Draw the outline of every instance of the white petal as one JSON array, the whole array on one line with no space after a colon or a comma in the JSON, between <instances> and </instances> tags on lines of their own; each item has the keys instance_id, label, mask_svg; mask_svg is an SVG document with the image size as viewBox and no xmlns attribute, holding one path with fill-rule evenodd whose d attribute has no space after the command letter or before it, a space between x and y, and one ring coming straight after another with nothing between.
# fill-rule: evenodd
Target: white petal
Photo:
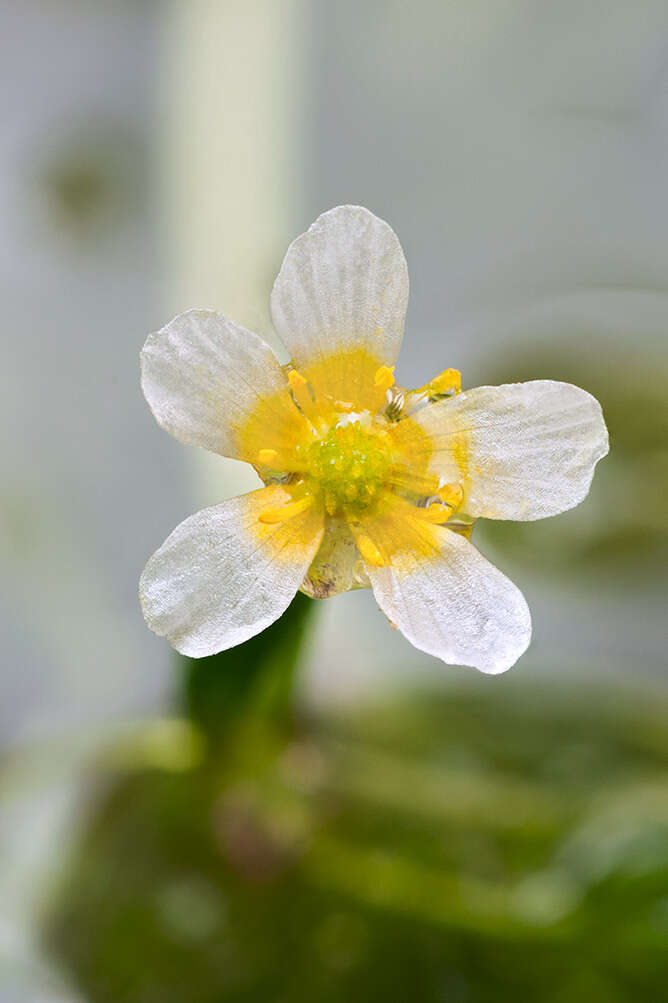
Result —
<instances>
[{"instance_id":1,"label":"white petal","mask_svg":"<svg viewBox=\"0 0 668 1003\"><path fill-rule=\"evenodd\" d=\"M463 537L443 527L434 527L440 548L425 556L420 543L413 551L405 550L395 555L389 567L366 566L377 602L386 615L417 648L439 658L447 663L472 666L486 673L500 673L510 668L527 648L531 635L530 613L523 595L515 585L481 555L476 548ZM383 537L374 542L383 549Z\"/></svg>"},{"instance_id":2,"label":"white petal","mask_svg":"<svg viewBox=\"0 0 668 1003\"><path fill-rule=\"evenodd\" d=\"M279 507L292 499L281 486L271 486L202 510L182 522L149 560L140 579L139 593L145 619L152 630L168 639L177 650L192 657L209 655L241 643L270 625L284 612L297 591L322 538L323 517L315 506L282 523L266 524L258 522L258 515L266 509Z\"/></svg>"},{"instance_id":3,"label":"white petal","mask_svg":"<svg viewBox=\"0 0 668 1003\"><path fill-rule=\"evenodd\" d=\"M212 311L190 310L174 319L158 332L149 335L141 352L142 389L158 423L180 441L196 445L229 457L248 459L238 440L237 430L250 415L260 399L286 387L286 378L270 348L259 337Z\"/></svg>"},{"instance_id":4,"label":"white petal","mask_svg":"<svg viewBox=\"0 0 668 1003\"><path fill-rule=\"evenodd\" d=\"M303 367L336 351L363 348L385 365L393 364L398 354L402 336L408 296L408 272L402 249L391 227L367 210L356 206L341 206L321 215L306 233L297 238L289 247L272 291L271 308L275 328L291 354L294 366Z\"/></svg>"},{"instance_id":5,"label":"white petal","mask_svg":"<svg viewBox=\"0 0 668 1003\"><path fill-rule=\"evenodd\" d=\"M554 515L578 505L588 493L596 464L608 451L608 437L600 405L589 393L571 384L542 380L530 382L472 389L453 398L430 405L413 416L433 441L435 451L430 468L448 480L460 480L465 488L464 509L469 515L500 519L531 520Z\"/></svg>"}]
</instances>

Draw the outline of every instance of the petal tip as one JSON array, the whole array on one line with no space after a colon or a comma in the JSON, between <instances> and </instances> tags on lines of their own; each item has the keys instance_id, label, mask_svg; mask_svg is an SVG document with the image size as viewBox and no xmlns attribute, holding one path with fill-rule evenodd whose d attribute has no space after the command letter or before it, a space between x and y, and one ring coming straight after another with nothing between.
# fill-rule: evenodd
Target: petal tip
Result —
<instances>
[{"instance_id":1,"label":"petal tip","mask_svg":"<svg viewBox=\"0 0 668 1003\"><path fill-rule=\"evenodd\" d=\"M390 365L396 360L402 338L408 294L408 271L401 245L392 227L365 207L353 205L340 205L319 215L306 231L294 239L288 248L271 292L270 309L275 329L297 366L306 365L315 358L325 357L338 348L372 347L380 362Z\"/></svg>"}]
</instances>

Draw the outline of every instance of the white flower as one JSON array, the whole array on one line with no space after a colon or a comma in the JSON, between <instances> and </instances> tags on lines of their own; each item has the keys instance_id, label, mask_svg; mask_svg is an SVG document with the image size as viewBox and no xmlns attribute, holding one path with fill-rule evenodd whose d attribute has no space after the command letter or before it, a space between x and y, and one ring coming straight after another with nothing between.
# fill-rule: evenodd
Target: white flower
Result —
<instances>
[{"instance_id":1,"label":"white flower","mask_svg":"<svg viewBox=\"0 0 668 1003\"><path fill-rule=\"evenodd\" d=\"M369 584L384 614L417 647L450 663L472 665L489 674L507 670L529 645L531 616L521 592L468 542L476 517L529 520L557 514L578 504L588 492L596 462L608 452L607 434L599 403L574 385L544 380L461 391L459 373L449 369L420 389L406 392L394 382L394 363L401 343L408 292L408 274L402 249L391 227L363 208L344 205L322 215L288 250L271 295L272 319L293 360L283 368L262 339L212 311L191 310L148 337L141 355L143 392L159 424L181 441L253 463L266 487L200 511L180 524L148 562L140 579L140 597L147 624L185 655L200 657L237 645L278 619L299 588L318 599Z\"/></svg>"}]
</instances>

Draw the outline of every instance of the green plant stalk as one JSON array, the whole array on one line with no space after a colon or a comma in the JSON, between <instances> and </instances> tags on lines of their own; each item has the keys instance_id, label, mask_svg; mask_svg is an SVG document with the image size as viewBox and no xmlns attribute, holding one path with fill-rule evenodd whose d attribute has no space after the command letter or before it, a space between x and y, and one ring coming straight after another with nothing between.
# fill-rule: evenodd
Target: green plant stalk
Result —
<instances>
[{"instance_id":1,"label":"green plant stalk","mask_svg":"<svg viewBox=\"0 0 668 1003\"><path fill-rule=\"evenodd\" d=\"M243 644L211 656L199 659L180 657L180 667L184 674L180 708L198 725L211 745L215 747L226 745L233 736L238 739L240 730L252 720L264 730L288 734L294 727L294 679L302 643L306 635L308 623L313 613L314 601L298 592L287 610L275 623Z\"/></svg>"}]
</instances>

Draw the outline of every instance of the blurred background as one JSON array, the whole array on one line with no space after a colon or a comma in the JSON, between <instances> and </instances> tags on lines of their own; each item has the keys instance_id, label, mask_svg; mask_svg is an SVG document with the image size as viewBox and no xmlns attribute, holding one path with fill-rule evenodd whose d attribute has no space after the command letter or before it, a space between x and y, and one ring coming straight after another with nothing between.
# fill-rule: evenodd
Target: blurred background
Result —
<instances>
[{"instance_id":1,"label":"blurred background","mask_svg":"<svg viewBox=\"0 0 668 1003\"><path fill-rule=\"evenodd\" d=\"M663 998L668 962L668 671L666 652L668 525L668 10L664 0L559 0L243 0L164 1L25 0L0 5L0 263L5 361L0 370L0 621L3 642L0 729L0 1000L57 1003L381 999L476 1003L493 999L620 1001ZM252 470L182 446L157 427L140 393L137 355L147 333L190 306L217 308L276 344L268 316L269 291L287 245L322 211L340 203L364 204L395 228L407 256L412 290L398 379L415 386L449 365L462 371L464 387L535 378L568 379L600 398L612 441L583 506L538 524L477 524L473 540L525 592L534 618L533 646L509 674L492 679L424 657L390 629L366 591L319 603L298 601L267 639L193 666L144 627L135 585L146 558L189 512L255 486Z\"/></svg>"}]
</instances>

